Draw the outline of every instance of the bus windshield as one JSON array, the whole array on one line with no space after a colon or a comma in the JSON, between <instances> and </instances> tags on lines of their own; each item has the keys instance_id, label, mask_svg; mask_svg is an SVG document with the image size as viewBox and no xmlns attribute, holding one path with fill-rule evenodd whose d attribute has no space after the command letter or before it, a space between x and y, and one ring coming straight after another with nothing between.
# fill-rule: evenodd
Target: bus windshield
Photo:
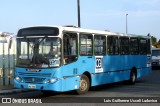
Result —
<instances>
[{"instance_id":1,"label":"bus windshield","mask_svg":"<svg viewBox=\"0 0 160 106\"><path fill-rule=\"evenodd\" d=\"M61 50L61 42L60 38L54 37L50 38L18 38L17 41L17 66L22 67L27 67L44 68L55 67L59 67L61 63L60 64Z\"/></svg>"}]
</instances>

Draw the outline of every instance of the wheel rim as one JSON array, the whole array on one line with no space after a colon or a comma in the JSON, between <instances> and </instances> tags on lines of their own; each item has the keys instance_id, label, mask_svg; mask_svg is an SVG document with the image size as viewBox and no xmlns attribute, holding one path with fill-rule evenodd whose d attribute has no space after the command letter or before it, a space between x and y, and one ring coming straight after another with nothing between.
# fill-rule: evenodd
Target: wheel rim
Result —
<instances>
[{"instance_id":1,"label":"wheel rim","mask_svg":"<svg viewBox=\"0 0 160 106\"><path fill-rule=\"evenodd\" d=\"M83 79L82 79L80 83L80 89L81 91L85 91L87 88L87 81Z\"/></svg>"},{"instance_id":2,"label":"wheel rim","mask_svg":"<svg viewBox=\"0 0 160 106\"><path fill-rule=\"evenodd\" d=\"M135 82L136 78L135 73L133 71L132 75L131 79L132 77L132 82Z\"/></svg>"}]
</instances>

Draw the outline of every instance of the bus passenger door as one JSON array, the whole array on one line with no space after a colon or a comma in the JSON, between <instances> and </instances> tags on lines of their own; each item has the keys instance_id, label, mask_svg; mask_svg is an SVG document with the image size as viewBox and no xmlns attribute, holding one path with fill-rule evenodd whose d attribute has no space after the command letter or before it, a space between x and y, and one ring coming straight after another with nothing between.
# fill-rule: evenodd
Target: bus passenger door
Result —
<instances>
[{"instance_id":1,"label":"bus passenger door","mask_svg":"<svg viewBox=\"0 0 160 106\"><path fill-rule=\"evenodd\" d=\"M62 76L65 80L63 81L63 85L64 85L62 89L68 90L72 90L73 88L74 87L76 89L74 86L75 86L75 82L71 81L75 78L74 77L77 73L77 68L78 52L78 46L77 33L65 32L63 34L63 61L62 72ZM69 86L68 87L68 82L72 82L73 84Z\"/></svg>"},{"instance_id":2,"label":"bus passenger door","mask_svg":"<svg viewBox=\"0 0 160 106\"><path fill-rule=\"evenodd\" d=\"M66 32L65 34L64 32L63 39L63 62L64 66L68 66L64 68L70 67L69 70L73 70L71 71L75 70L76 66L77 65L75 65L78 58L78 54L77 45L78 44L77 39L77 35L76 33L72 33ZM71 75L74 73L70 72L66 72ZM73 63L73 67L71 67L72 65Z\"/></svg>"}]
</instances>

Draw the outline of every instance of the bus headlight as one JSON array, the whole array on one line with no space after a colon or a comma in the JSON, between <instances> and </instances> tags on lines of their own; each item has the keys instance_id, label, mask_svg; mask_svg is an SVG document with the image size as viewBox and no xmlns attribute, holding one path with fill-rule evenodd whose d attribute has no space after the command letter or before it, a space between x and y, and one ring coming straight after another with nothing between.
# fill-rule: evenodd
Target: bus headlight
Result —
<instances>
[{"instance_id":1,"label":"bus headlight","mask_svg":"<svg viewBox=\"0 0 160 106\"><path fill-rule=\"evenodd\" d=\"M57 80L52 78L50 81L52 83L53 83Z\"/></svg>"},{"instance_id":2,"label":"bus headlight","mask_svg":"<svg viewBox=\"0 0 160 106\"><path fill-rule=\"evenodd\" d=\"M14 78L18 81L20 81L20 78L17 76Z\"/></svg>"},{"instance_id":3,"label":"bus headlight","mask_svg":"<svg viewBox=\"0 0 160 106\"><path fill-rule=\"evenodd\" d=\"M16 76L15 79L16 80L19 82L23 82L23 79L18 76Z\"/></svg>"},{"instance_id":4,"label":"bus headlight","mask_svg":"<svg viewBox=\"0 0 160 106\"><path fill-rule=\"evenodd\" d=\"M47 82L50 83L54 83L58 80L54 78L51 78L50 80L49 78Z\"/></svg>"}]
</instances>

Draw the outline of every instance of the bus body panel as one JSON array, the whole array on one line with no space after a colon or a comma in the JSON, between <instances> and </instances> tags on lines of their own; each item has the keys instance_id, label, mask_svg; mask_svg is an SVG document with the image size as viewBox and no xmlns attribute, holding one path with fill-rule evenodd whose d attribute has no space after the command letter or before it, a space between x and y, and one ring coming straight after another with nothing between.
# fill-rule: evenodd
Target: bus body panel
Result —
<instances>
[{"instance_id":1,"label":"bus body panel","mask_svg":"<svg viewBox=\"0 0 160 106\"><path fill-rule=\"evenodd\" d=\"M92 74L92 86L94 86L110 83L117 82L125 80L128 80L130 76L130 70L126 70L128 71L121 71L117 72L115 71L109 72L105 72L96 74Z\"/></svg>"},{"instance_id":2,"label":"bus body panel","mask_svg":"<svg viewBox=\"0 0 160 106\"><path fill-rule=\"evenodd\" d=\"M79 56L77 61L74 62L66 65L63 65L62 67L55 69L38 69L42 71L36 73L37 74L39 73L41 76L45 71L45 73L49 73L50 76L47 77L43 76L42 77L46 78L46 81L51 78L55 78L59 79L55 82L56 83L50 84L43 82L42 84L38 84L34 83L33 84L36 85L36 89L45 90L64 91L72 90L77 89L79 88L80 80L81 75L85 72L89 72L91 75L91 86L96 86L98 85L110 83L117 82L125 80L129 80L130 76L131 69L134 67L136 67L137 71L137 77L139 78L151 72L150 68L147 68L146 66L147 62L145 58L147 57L145 56L127 56L123 55L125 56L103 56L103 62L102 64L103 68L103 72L97 73L95 73L95 71L96 65L95 67L96 61L95 56L89 57L88 59L88 56ZM28 68L16 68L16 74L20 73L24 77L28 75L30 75L30 77L35 77L33 72L27 72L26 69ZM27 89L29 84L31 84L33 83L20 83L15 80L14 83L16 88L22 88L22 86ZM145 68L140 68L140 67L144 67Z\"/></svg>"},{"instance_id":3,"label":"bus body panel","mask_svg":"<svg viewBox=\"0 0 160 106\"><path fill-rule=\"evenodd\" d=\"M61 78L61 74L57 74L57 72L61 71L60 70L59 68L53 69L40 69L24 68L20 68L16 67L15 70L16 70L15 75L16 78L17 76L21 78L21 80L22 80L24 81L20 81L14 80L14 87L17 88L23 88L30 89L29 86L30 85L34 85L37 87L33 89L48 90L62 91L61 90L62 83ZM50 79L54 78L55 75L57 80L55 83L51 84L47 84L47 83ZM39 70L39 72L31 72L27 70Z\"/></svg>"},{"instance_id":4,"label":"bus body panel","mask_svg":"<svg viewBox=\"0 0 160 106\"><path fill-rule=\"evenodd\" d=\"M137 78L139 78L150 73L151 73L151 67L146 67L148 68L138 69L137 70Z\"/></svg>"},{"instance_id":5,"label":"bus body panel","mask_svg":"<svg viewBox=\"0 0 160 106\"><path fill-rule=\"evenodd\" d=\"M54 91L62 91L61 87L62 85L61 86L62 82L61 80L60 80L56 82L53 84L41 84L27 83L20 83L15 80L14 81L14 86L15 88L26 89L34 89L41 90L45 90L49 91L47 90ZM29 88L30 85L35 86L35 88Z\"/></svg>"},{"instance_id":6,"label":"bus body panel","mask_svg":"<svg viewBox=\"0 0 160 106\"><path fill-rule=\"evenodd\" d=\"M133 55L126 55L122 56L118 55L116 56L104 56L104 62L105 60L104 65L104 70L107 71L111 71L126 70L131 70L133 67L138 68L147 67L147 56L143 55L145 56Z\"/></svg>"},{"instance_id":7,"label":"bus body panel","mask_svg":"<svg viewBox=\"0 0 160 106\"><path fill-rule=\"evenodd\" d=\"M104 72L96 74L94 72L92 75L92 86L93 86L109 83L117 82L125 80L129 80L130 76L130 73L133 67L134 69L134 66L137 70L137 78L139 78L145 75L150 73L151 71L150 67L147 67L147 58L144 54L144 56L134 55L115 56L110 56L106 55L108 56L103 56L103 68Z\"/></svg>"},{"instance_id":8,"label":"bus body panel","mask_svg":"<svg viewBox=\"0 0 160 106\"><path fill-rule=\"evenodd\" d=\"M74 62L66 65L61 66L63 67L63 70L62 75L65 77L66 76L81 75L86 71L87 71L91 73L95 72L94 71L95 62L93 61L95 60L94 57L95 56L79 56L77 61Z\"/></svg>"}]
</instances>

